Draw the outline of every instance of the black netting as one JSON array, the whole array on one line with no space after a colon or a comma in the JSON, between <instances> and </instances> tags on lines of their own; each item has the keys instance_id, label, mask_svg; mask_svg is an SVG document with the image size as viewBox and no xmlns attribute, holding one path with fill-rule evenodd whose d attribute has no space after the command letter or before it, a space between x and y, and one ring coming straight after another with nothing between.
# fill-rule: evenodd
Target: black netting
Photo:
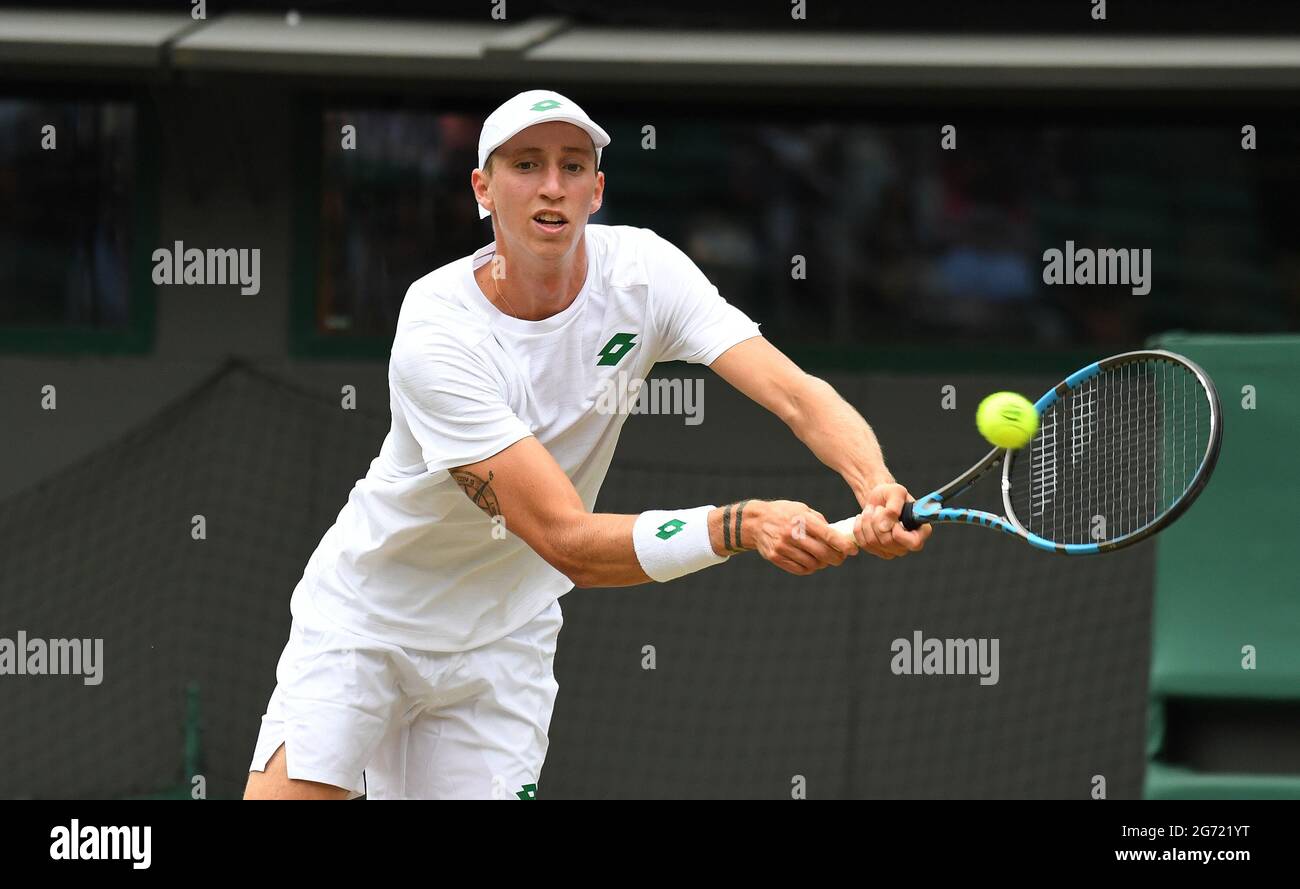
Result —
<instances>
[{"instance_id":1,"label":"black netting","mask_svg":"<svg viewBox=\"0 0 1300 889\"><path fill-rule=\"evenodd\" d=\"M886 563L866 557L806 579L785 574L752 554L667 585L575 591L562 600L566 619L556 662L560 690L541 789L544 797L789 797L793 776L804 775L810 797L1085 796L1092 774L1105 774L1110 797L1138 795L1142 776L1151 586L1150 546L1090 559L1053 558L986 529L939 528L924 555ZM35 488L0 502L0 636L103 638L104 682L86 687L78 677L0 677L0 796L52 797L146 795L184 784L186 687L195 682L202 708L200 769L213 797L239 795L288 628L288 599L308 557L379 447L389 419L339 406L236 364L139 430ZM661 463L615 459L597 509L618 512L756 497L801 499L837 520L855 507L841 480L817 463L740 470L698 464L698 454L666 446ZM974 676L894 676L890 642L918 631L933 637L998 637L1001 680L983 687ZM975 455L930 432L933 423L899 414L888 428L916 430L910 448L893 447L890 464L897 477L934 485L955 476ZM978 486L971 505L997 505L997 483ZM191 516L206 517L207 540L191 539ZM655 646L657 669L641 669L646 645ZM726 423L725 408L714 405L709 422Z\"/></svg>"}]
</instances>

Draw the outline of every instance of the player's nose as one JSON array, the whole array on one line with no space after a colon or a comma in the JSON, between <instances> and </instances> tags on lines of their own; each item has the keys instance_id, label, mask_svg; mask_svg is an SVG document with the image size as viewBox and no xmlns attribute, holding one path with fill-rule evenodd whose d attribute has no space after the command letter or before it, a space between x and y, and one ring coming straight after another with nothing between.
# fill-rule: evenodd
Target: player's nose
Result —
<instances>
[{"instance_id":1,"label":"player's nose","mask_svg":"<svg viewBox=\"0 0 1300 889\"><path fill-rule=\"evenodd\" d=\"M564 189L561 171L558 166L548 167L541 181L541 196L550 199L558 199L564 197Z\"/></svg>"}]
</instances>

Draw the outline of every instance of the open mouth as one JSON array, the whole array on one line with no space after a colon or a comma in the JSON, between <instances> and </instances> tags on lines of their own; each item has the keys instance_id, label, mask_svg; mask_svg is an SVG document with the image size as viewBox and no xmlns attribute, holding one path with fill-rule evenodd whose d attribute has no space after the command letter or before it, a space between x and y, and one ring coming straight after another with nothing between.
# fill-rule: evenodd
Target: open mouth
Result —
<instances>
[{"instance_id":1,"label":"open mouth","mask_svg":"<svg viewBox=\"0 0 1300 889\"><path fill-rule=\"evenodd\" d=\"M562 231L568 224L567 218L562 214L556 212L544 211L534 215L533 220L542 230L553 233Z\"/></svg>"}]
</instances>

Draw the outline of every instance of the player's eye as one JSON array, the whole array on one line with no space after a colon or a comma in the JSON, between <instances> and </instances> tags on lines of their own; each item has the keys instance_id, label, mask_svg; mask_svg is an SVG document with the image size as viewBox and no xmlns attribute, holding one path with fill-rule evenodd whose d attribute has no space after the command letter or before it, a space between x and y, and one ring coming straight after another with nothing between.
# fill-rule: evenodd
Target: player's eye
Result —
<instances>
[{"instance_id":1,"label":"player's eye","mask_svg":"<svg viewBox=\"0 0 1300 889\"><path fill-rule=\"evenodd\" d=\"M570 163L565 165L568 170L573 173L577 173L581 172L584 168L582 164L578 163Z\"/></svg>"},{"instance_id":2,"label":"player's eye","mask_svg":"<svg viewBox=\"0 0 1300 889\"><path fill-rule=\"evenodd\" d=\"M534 165L535 167L535 162L531 161L521 161L515 164L516 168L521 169L529 165Z\"/></svg>"}]
</instances>

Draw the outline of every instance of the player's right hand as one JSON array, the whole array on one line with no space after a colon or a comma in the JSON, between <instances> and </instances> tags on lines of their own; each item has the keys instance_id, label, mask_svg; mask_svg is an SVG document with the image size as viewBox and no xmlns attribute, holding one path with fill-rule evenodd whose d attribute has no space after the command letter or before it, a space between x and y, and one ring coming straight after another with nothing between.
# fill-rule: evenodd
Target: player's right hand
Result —
<instances>
[{"instance_id":1,"label":"player's right hand","mask_svg":"<svg viewBox=\"0 0 1300 889\"><path fill-rule=\"evenodd\" d=\"M922 550L934 527L926 523L914 531L907 531L900 520L903 506L913 499L904 486L892 482L874 486L867 494L863 510L855 524L855 538L861 549L869 554L888 560Z\"/></svg>"},{"instance_id":2,"label":"player's right hand","mask_svg":"<svg viewBox=\"0 0 1300 889\"><path fill-rule=\"evenodd\" d=\"M746 506L744 524L753 529L753 542L761 557L794 575L808 575L827 567L841 565L845 558L859 554L859 546L853 537L833 530L824 515L803 503L795 501L777 500L773 501L753 501Z\"/></svg>"}]
</instances>

